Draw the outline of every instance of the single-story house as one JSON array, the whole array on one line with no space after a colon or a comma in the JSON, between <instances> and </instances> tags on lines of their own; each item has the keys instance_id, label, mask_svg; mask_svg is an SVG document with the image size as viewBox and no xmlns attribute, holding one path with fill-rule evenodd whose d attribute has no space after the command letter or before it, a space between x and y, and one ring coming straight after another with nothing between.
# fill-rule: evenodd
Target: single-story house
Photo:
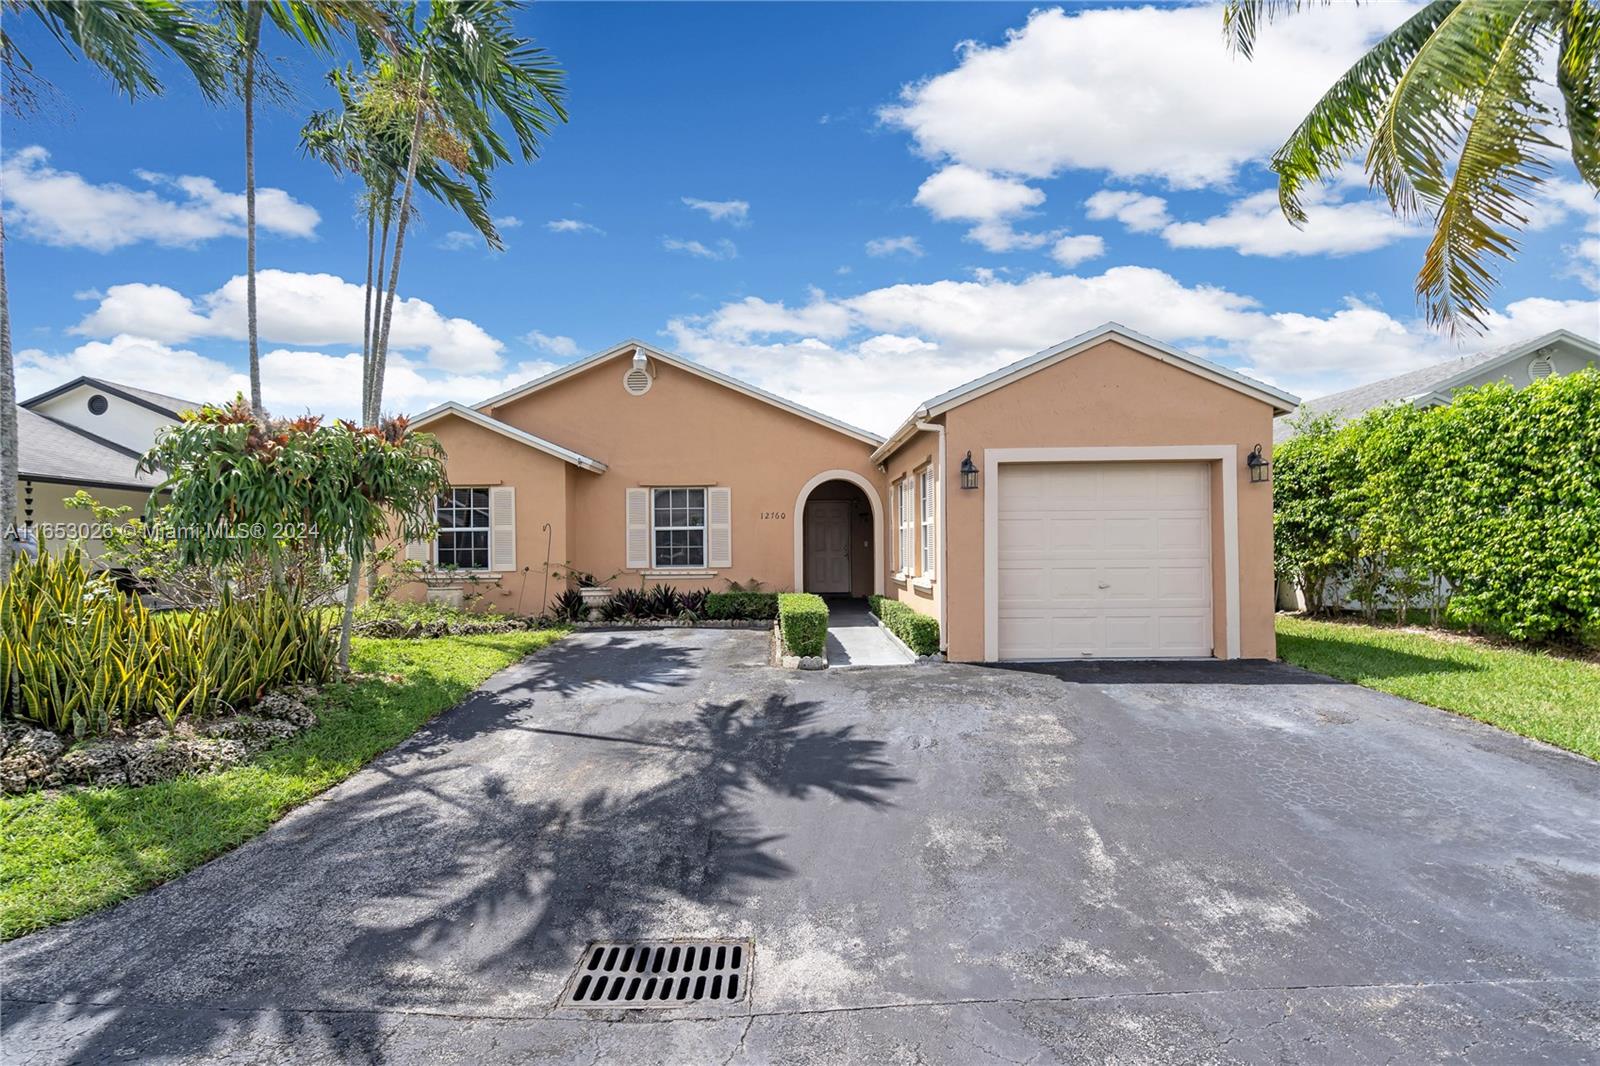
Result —
<instances>
[{"instance_id":1,"label":"single-story house","mask_svg":"<svg viewBox=\"0 0 1600 1066\"><path fill-rule=\"evenodd\" d=\"M161 479L137 470L139 457L151 447L159 430L179 422L179 412L198 405L143 388L90 377L80 377L18 403L18 524L32 531L43 551L58 551L75 541L92 557L102 549L98 538L72 536L77 532L92 532L94 520L90 512L66 508L63 502L82 488L107 506L129 506L140 513Z\"/></svg>"},{"instance_id":2,"label":"single-story house","mask_svg":"<svg viewBox=\"0 0 1600 1066\"><path fill-rule=\"evenodd\" d=\"M886 439L641 342L629 340L473 406L446 403L415 420L445 446L451 490L439 503L437 539L405 546L406 557L442 568L429 584L476 583L486 607L534 614L572 571L586 571L614 587L726 588L730 580L828 594L885 594L939 619L948 657L968 661L1143 657L1268 658L1274 656L1271 479L1252 477L1251 452L1270 463L1273 418L1294 409L1296 397L1116 324L1108 324L925 401Z\"/></svg>"},{"instance_id":3,"label":"single-story house","mask_svg":"<svg viewBox=\"0 0 1600 1066\"><path fill-rule=\"evenodd\" d=\"M1296 425L1302 418L1331 415L1341 422L1357 420L1369 411L1391 404L1408 403L1420 408L1448 405L1457 391L1497 382L1506 382L1519 389L1538 379L1575 373L1587 367L1600 365L1600 342L1560 328L1534 338L1484 350L1303 402L1294 416L1277 419L1274 437L1280 442L1294 435Z\"/></svg>"}]
</instances>

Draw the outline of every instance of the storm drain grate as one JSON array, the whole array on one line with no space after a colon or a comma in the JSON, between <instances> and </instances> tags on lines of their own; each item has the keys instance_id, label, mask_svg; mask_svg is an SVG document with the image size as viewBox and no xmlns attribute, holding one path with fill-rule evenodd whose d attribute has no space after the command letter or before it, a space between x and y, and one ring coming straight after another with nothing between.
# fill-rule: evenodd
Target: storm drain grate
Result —
<instances>
[{"instance_id":1,"label":"storm drain grate","mask_svg":"<svg viewBox=\"0 0 1600 1066\"><path fill-rule=\"evenodd\" d=\"M742 1001L748 993L753 944L750 940L682 940L610 941L591 944L565 989L558 1005L596 1009L672 1007L708 1003L726 1004Z\"/></svg>"}]
</instances>

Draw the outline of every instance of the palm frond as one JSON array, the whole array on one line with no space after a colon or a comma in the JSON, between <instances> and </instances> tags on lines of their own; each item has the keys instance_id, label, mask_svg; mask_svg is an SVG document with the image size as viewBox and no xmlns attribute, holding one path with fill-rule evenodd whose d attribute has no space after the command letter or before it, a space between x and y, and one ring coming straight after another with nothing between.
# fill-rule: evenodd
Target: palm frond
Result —
<instances>
[{"instance_id":1,"label":"palm frond","mask_svg":"<svg viewBox=\"0 0 1600 1066\"><path fill-rule=\"evenodd\" d=\"M7 11L29 11L68 52L81 54L102 70L120 90L132 98L160 94L164 88L152 65L152 53L169 52L188 68L200 90L209 99L219 99L226 84L226 70L219 51L216 31L175 0L101 0L91 3L68 0L6 0ZM32 69L11 39L7 41L6 64L25 70Z\"/></svg>"},{"instance_id":2,"label":"palm frond","mask_svg":"<svg viewBox=\"0 0 1600 1066\"><path fill-rule=\"evenodd\" d=\"M1496 278L1491 260L1512 258L1518 247L1514 233L1526 225L1532 192L1551 169L1543 154L1555 146L1543 131L1553 123L1553 112L1537 99L1538 62L1554 36L1548 18L1551 5L1536 0L1526 5L1496 4L1471 5L1471 12L1435 37L1439 68L1425 85L1414 85L1397 109L1412 136L1423 135L1397 155L1410 172L1420 196L1436 214L1435 230L1417 278L1417 292L1431 323L1453 331L1462 325L1481 332ZM1458 142L1462 148L1448 179L1438 157L1441 148Z\"/></svg>"},{"instance_id":3,"label":"palm frond","mask_svg":"<svg viewBox=\"0 0 1600 1066\"><path fill-rule=\"evenodd\" d=\"M1228 0L1223 13L1223 31L1230 50L1248 60L1253 58L1254 47L1260 28L1281 15L1298 12L1305 6L1306 0ZM1332 0L1319 0L1325 5Z\"/></svg>"},{"instance_id":4,"label":"palm frond","mask_svg":"<svg viewBox=\"0 0 1600 1066\"><path fill-rule=\"evenodd\" d=\"M1562 94L1567 126L1571 142L1571 157L1580 174L1591 187L1600 187L1600 8L1588 0L1572 0L1561 25L1557 69L1557 84Z\"/></svg>"}]
</instances>

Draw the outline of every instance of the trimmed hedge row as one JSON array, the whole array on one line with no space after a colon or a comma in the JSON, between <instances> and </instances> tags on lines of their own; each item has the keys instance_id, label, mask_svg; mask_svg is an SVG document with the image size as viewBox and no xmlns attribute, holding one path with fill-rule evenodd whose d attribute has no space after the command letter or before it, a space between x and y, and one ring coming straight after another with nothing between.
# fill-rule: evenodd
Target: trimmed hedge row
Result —
<instances>
[{"instance_id":1,"label":"trimmed hedge row","mask_svg":"<svg viewBox=\"0 0 1600 1066\"><path fill-rule=\"evenodd\" d=\"M829 614L825 601L818 595L807 593L783 593L777 595L778 619L784 642L790 653L799 656L821 656L824 652L827 634Z\"/></svg>"},{"instance_id":2,"label":"trimmed hedge row","mask_svg":"<svg viewBox=\"0 0 1600 1066\"><path fill-rule=\"evenodd\" d=\"M734 592L711 593L705 597L705 612L707 618L715 620L771 620L777 618L779 613L779 593L736 591Z\"/></svg>"},{"instance_id":3,"label":"trimmed hedge row","mask_svg":"<svg viewBox=\"0 0 1600 1066\"><path fill-rule=\"evenodd\" d=\"M885 625L917 655L930 655L939 652L939 623L937 619L920 613L908 605L881 595L869 596L870 609Z\"/></svg>"}]
</instances>

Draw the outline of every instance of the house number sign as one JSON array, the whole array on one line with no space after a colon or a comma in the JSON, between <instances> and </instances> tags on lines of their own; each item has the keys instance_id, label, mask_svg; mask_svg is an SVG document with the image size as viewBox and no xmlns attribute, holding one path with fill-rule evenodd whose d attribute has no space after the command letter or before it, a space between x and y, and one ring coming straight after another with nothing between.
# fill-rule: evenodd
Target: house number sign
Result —
<instances>
[{"instance_id":1,"label":"house number sign","mask_svg":"<svg viewBox=\"0 0 1600 1066\"><path fill-rule=\"evenodd\" d=\"M782 511L763 511L760 516L762 520L785 520L787 516L786 512Z\"/></svg>"}]
</instances>

